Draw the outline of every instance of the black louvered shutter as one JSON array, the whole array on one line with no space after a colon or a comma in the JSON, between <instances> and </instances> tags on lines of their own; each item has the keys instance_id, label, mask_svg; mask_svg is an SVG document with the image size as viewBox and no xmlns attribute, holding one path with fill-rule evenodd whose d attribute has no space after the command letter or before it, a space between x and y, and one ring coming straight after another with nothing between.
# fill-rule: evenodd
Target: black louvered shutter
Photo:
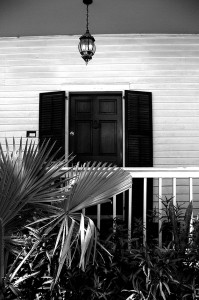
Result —
<instances>
[{"instance_id":1,"label":"black louvered shutter","mask_svg":"<svg viewBox=\"0 0 199 300\"><path fill-rule=\"evenodd\" d=\"M125 165L129 167L153 167L153 152L152 129L152 94L149 92L127 91L125 93L125 121L126 147L126 151L125 158L126 156L126 161Z\"/></svg>"},{"instance_id":2,"label":"black louvered shutter","mask_svg":"<svg viewBox=\"0 0 199 300\"><path fill-rule=\"evenodd\" d=\"M125 149L125 167L153 167L153 155L152 120L152 95L150 92L130 91L125 91L125 138L126 142ZM132 205L133 215L136 219L142 217L143 209L143 179L133 179L133 187L132 191L133 195L133 201ZM147 206L148 214L152 211L153 203L153 180L148 178L147 183Z\"/></svg>"},{"instance_id":3,"label":"black louvered shutter","mask_svg":"<svg viewBox=\"0 0 199 300\"><path fill-rule=\"evenodd\" d=\"M50 140L50 145L56 141L55 145L53 149L53 152L57 151L57 149L60 149L56 156L56 160L65 154L65 91L58 91L60 92L41 93L39 101L39 142L41 145L44 140Z\"/></svg>"}]
</instances>

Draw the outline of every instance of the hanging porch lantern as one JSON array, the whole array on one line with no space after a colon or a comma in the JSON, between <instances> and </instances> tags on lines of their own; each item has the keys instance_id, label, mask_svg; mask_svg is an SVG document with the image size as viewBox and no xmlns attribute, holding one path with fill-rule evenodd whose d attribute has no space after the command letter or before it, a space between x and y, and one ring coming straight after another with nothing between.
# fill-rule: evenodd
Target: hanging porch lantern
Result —
<instances>
[{"instance_id":1,"label":"hanging porch lantern","mask_svg":"<svg viewBox=\"0 0 199 300\"><path fill-rule=\"evenodd\" d=\"M83 35L79 38L80 40L78 47L80 53L82 57L86 63L87 65L92 58L96 50L95 41L94 37L90 34L88 27L88 7L92 2L92 0L83 0L83 3L86 4L87 8L86 28L86 31L84 35Z\"/></svg>"}]
</instances>

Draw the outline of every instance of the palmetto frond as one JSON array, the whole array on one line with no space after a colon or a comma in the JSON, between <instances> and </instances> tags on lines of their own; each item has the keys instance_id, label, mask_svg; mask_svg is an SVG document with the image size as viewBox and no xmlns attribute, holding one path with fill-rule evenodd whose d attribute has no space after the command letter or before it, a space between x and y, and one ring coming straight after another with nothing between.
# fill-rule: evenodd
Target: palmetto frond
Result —
<instances>
[{"instance_id":1,"label":"palmetto frond","mask_svg":"<svg viewBox=\"0 0 199 300\"><path fill-rule=\"evenodd\" d=\"M132 179L129 173L120 168L117 167L99 163L98 164L94 163L91 166L89 162L80 168L78 165L75 168L71 169L72 174L75 174L69 196L59 205L67 212L73 213L88 207L102 203L108 201L112 196L123 192L131 187L132 183Z\"/></svg>"},{"instance_id":2,"label":"palmetto frond","mask_svg":"<svg viewBox=\"0 0 199 300\"><path fill-rule=\"evenodd\" d=\"M13 221L14 219L28 203L48 203L56 199L56 201L61 200L67 195L67 191L64 190L55 182L60 180L61 175L66 175L69 171L63 168L68 164L64 159L57 162L53 161L55 154L51 155L52 147L48 147L48 143L44 144L39 147L32 143L28 144L28 139L24 147L22 144L22 138L18 149L16 149L16 144L13 138L12 152L6 140L6 150L5 152L0 144L0 287L4 276L4 252L5 242L4 237L7 232L15 231L16 225ZM64 177L63 183L69 181L68 175ZM24 220L22 220L23 224L24 226Z\"/></svg>"},{"instance_id":3,"label":"palmetto frond","mask_svg":"<svg viewBox=\"0 0 199 300\"><path fill-rule=\"evenodd\" d=\"M15 142L13 142L13 152L10 153L8 145L6 153L5 154L0 144L0 217L2 220L4 226L15 217L20 210L28 203L41 202L48 202L55 199L59 200L61 193L61 188L57 188L56 180L59 179L63 168L68 163L65 161L53 162L50 153L51 149L47 150L47 145L41 147L40 149L32 143L29 146L27 141L24 150L22 149L22 140L17 153L15 146Z\"/></svg>"},{"instance_id":4,"label":"palmetto frond","mask_svg":"<svg viewBox=\"0 0 199 300\"><path fill-rule=\"evenodd\" d=\"M54 247L54 253L59 250L59 265L56 277L54 283L55 284L59 277L59 276L65 262L69 268L71 266L76 247L80 242L81 247L80 251L79 266L84 270L91 256L95 257L97 238L96 228L92 220L82 214L81 210L90 206L102 203L110 200L110 198L130 188L132 184L132 177L126 172L123 169L111 166L107 166L107 164L95 163L91 164L87 163L80 167L78 165L70 170L71 174L70 178L73 177L70 188L67 187L68 195L61 201L52 203L50 207L45 204L40 204L40 208L52 213L47 223L43 227L45 235L50 233L58 226L58 231L56 241ZM45 223L47 220L40 220ZM74 252L72 253L73 248Z\"/></svg>"}]
</instances>

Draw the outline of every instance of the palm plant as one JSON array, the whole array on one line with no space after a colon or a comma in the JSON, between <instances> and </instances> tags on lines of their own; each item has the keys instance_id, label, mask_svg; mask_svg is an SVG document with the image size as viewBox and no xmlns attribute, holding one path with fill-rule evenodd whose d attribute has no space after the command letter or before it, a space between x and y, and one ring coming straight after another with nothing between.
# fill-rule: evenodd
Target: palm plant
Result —
<instances>
[{"instance_id":1,"label":"palm plant","mask_svg":"<svg viewBox=\"0 0 199 300\"><path fill-rule=\"evenodd\" d=\"M48 143L44 144L39 148L33 143L28 144L28 139L23 147L21 138L20 144L17 150L14 138L11 152L7 140L6 141L6 148L5 152L0 144L0 290L2 292L3 284L3 279L5 275L5 265L6 249L10 250L10 246L12 239L12 233L16 231L16 225L20 226L20 220L23 226L25 220L17 218L24 208L28 203L47 202L57 199L58 200L65 195L62 188L57 187L56 181L59 180L61 175L67 172L61 170L65 167L67 163L64 159L56 163L53 160L56 154L50 155L53 146L48 148ZM0 291L0 299L4 297Z\"/></svg>"},{"instance_id":2,"label":"palm plant","mask_svg":"<svg viewBox=\"0 0 199 300\"><path fill-rule=\"evenodd\" d=\"M165 208L166 218L165 222L163 222L163 227L165 224L169 224L173 237L173 242L176 250L181 252L182 253L186 252L187 247L188 247L192 237L193 224L193 205L192 201L190 201L185 211L185 214L182 213L182 206L178 205L175 206L173 203L173 199L171 198L164 201L163 202Z\"/></svg>"},{"instance_id":3,"label":"palm plant","mask_svg":"<svg viewBox=\"0 0 199 300\"><path fill-rule=\"evenodd\" d=\"M59 266L56 276L53 281L52 288L57 281L64 263L70 268L80 241L81 251L79 262L79 266L84 270L91 256L92 255L95 260L95 252L97 241L97 237L96 228L93 221L82 213L82 209L86 208L93 205L100 204L109 200L109 198L128 189L131 185L132 180L130 175L121 169L109 166L100 163L91 165L88 163L79 168L78 165L69 171L75 176L70 187L70 193L60 202L55 202L48 206L45 204L40 204L39 208L50 213L50 216L36 221L32 225L40 223L45 223L40 229L45 236L54 231L55 228L58 227L58 232L53 251L53 255L59 250Z\"/></svg>"},{"instance_id":4,"label":"palm plant","mask_svg":"<svg viewBox=\"0 0 199 300\"><path fill-rule=\"evenodd\" d=\"M55 154L51 156L51 151L53 146L49 148L48 143L44 144L39 148L33 144L27 142L23 148L21 139L19 149L16 150L15 142L13 139L13 150L11 153L7 141L5 154L0 144L0 289L3 290L3 279L5 276L5 255L6 249L12 250L12 234L16 229L16 222L12 222L17 220L19 228L26 224L24 219L19 217L22 213L27 212L29 205L35 205L36 208L45 213L45 217L33 222L30 226L36 225L40 235L47 236L57 229L57 236L53 251L53 255L59 251L59 263L56 275L52 284L52 289L59 278L64 262L70 267L74 256L71 249L77 249L79 246L78 242L80 239L80 254L79 267L84 269L92 253L94 259L97 240L96 229L92 220L82 214L81 209L104 202L114 195L123 192L131 186L131 176L122 169L100 164L86 164L81 167L66 168L68 163L64 158L58 161L54 161ZM39 239L24 259L14 271L9 273L9 280L12 280L15 276L22 264L40 243ZM1 290L0 295L3 300L3 293ZM62 185L59 184L61 179Z\"/></svg>"}]
</instances>

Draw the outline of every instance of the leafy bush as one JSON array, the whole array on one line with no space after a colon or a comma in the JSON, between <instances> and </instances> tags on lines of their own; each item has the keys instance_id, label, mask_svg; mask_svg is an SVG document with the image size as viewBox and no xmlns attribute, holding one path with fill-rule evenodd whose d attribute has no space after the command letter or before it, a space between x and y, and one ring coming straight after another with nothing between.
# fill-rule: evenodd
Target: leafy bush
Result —
<instances>
[{"instance_id":1,"label":"leafy bush","mask_svg":"<svg viewBox=\"0 0 199 300\"><path fill-rule=\"evenodd\" d=\"M36 247L34 251L25 262L15 277L15 283L18 291L20 291L20 299L28 299L32 300L41 299L69 299L74 300L79 299L98 299L117 300L121 299L164 300L178 300L183 299L187 300L192 299L199 277L199 267L198 263L199 259L198 245L194 243L188 243L189 247L185 252L178 251L172 241L166 246L159 248L156 244L144 247L141 243L141 239L138 239L138 233L141 224L138 222L138 228L134 229L133 233L131 250L128 249L128 232L124 223L119 220L115 220L114 230L106 240L100 242L97 247L96 258L94 262L90 261L87 265L84 271L79 268L79 256L80 252L76 251L71 268L64 264L58 280L52 291L51 284L59 264L59 250L52 257L52 246L55 242L56 238L56 231L40 240L40 247ZM23 260L38 238L38 231L27 228L23 236L26 245L25 252L21 253L18 259L18 264ZM7 289L6 299L16 299L14 295ZM197 233L198 224L197 219L193 225Z\"/></svg>"},{"instance_id":2,"label":"leafy bush","mask_svg":"<svg viewBox=\"0 0 199 300\"><path fill-rule=\"evenodd\" d=\"M173 198L164 200L165 213L166 217L163 222L162 231L165 227L171 232L170 239L165 240L165 245L161 248L156 245L156 243L143 247L132 248L131 252L132 257L128 264L133 264L132 269L132 286L130 291L131 295L127 298L128 300L135 299L141 300L164 299L178 300L183 299L193 299L199 281L199 221L192 218L192 202L190 202L184 214L182 212L183 208L177 205L176 208L173 204Z\"/></svg>"}]
</instances>

